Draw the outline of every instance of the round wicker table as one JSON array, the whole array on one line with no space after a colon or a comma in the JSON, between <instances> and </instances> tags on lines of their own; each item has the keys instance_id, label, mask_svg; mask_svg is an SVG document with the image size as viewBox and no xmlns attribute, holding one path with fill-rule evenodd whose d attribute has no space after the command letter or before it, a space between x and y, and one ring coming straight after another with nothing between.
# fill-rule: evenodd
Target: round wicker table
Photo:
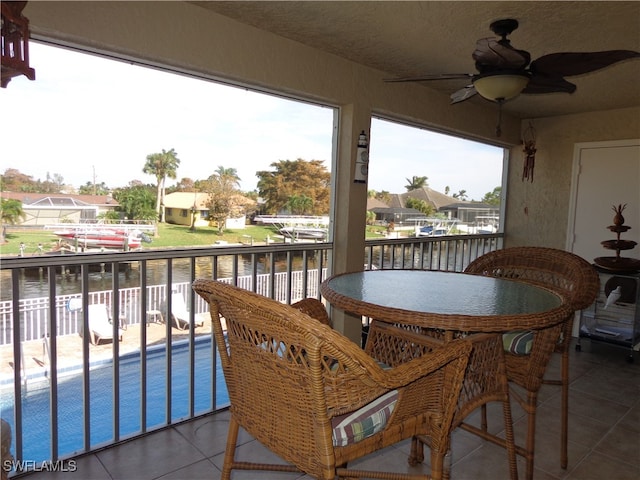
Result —
<instances>
[{"instance_id":1,"label":"round wicker table","mask_svg":"<svg viewBox=\"0 0 640 480\"><path fill-rule=\"evenodd\" d=\"M378 320L449 331L480 332L505 332L515 330L533 330L547 328L564 320L572 310L557 293L538 286L513 280L452 272L413 270L373 270L335 275L323 282L320 288L323 297L334 306L350 313L370 317Z\"/></svg>"}]
</instances>

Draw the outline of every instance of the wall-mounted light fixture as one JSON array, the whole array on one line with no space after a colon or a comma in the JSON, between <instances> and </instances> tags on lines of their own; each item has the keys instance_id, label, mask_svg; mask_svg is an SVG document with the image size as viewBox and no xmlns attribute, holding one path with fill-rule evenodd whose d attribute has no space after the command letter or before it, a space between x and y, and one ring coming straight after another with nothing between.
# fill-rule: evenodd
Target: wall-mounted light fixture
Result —
<instances>
[{"instance_id":1,"label":"wall-mounted light fixture","mask_svg":"<svg viewBox=\"0 0 640 480\"><path fill-rule=\"evenodd\" d=\"M364 130L363 130L358 138L358 143L356 157L354 177L354 183L367 183L369 158L368 145L368 140Z\"/></svg>"}]
</instances>

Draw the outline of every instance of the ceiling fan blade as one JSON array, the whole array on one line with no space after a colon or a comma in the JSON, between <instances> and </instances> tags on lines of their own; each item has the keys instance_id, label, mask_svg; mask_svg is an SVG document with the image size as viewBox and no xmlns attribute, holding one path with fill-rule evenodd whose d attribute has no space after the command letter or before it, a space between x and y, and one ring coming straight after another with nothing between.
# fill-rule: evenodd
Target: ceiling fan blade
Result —
<instances>
[{"instance_id":1,"label":"ceiling fan blade","mask_svg":"<svg viewBox=\"0 0 640 480\"><path fill-rule=\"evenodd\" d=\"M411 82L426 81L439 80L462 79L469 79L473 77L473 74L462 73L460 74L439 74L425 75L416 77L412 77L394 78L384 79L385 82Z\"/></svg>"},{"instance_id":2,"label":"ceiling fan blade","mask_svg":"<svg viewBox=\"0 0 640 480\"><path fill-rule=\"evenodd\" d=\"M451 104L458 103L468 99L477 94L477 92L473 84L471 84L466 86L466 87L455 92L450 95L451 100Z\"/></svg>"},{"instance_id":3,"label":"ceiling fan blade","mask_svg":"<svg viewBox=\"0 0 640 480\"><path fill-rule=\"evenodd\" d=\"M522 92L524 94L539 94L560 92L567 93L572 93L576 90L576 86L574 84L567 81L560 76L556 76L541 74L534 74L530 79L529 83Z\"/></svg>"},{"instance_id":4,"label":"ceiling fan blade","mask_svg":"<svg viewBox=\"0 0 640 480\"><path fill-rule=\"evenodd\" d=\"M508 40L499 41L494 38L485 38L477 41L476 48L472 55L473 59L476 61L476 66L481 73L486 73L495 70L510 69L523 69L530 63L530 55L527 51L514 49L510 44Z\"/></svg>"},{"instance_id":5,"label":"ceiling fan blade","mask_svg":"<svg viewBox=\"0 0 640 480\"><path fill-rule=\"evenodd\" d=\"M542 56L531 63L530 69L534 74L541 73L545 75L558 76L571 76L583 74L598 70L624 60L640 57L640 52L625 50L613 50L609 51L572 53L573 52L562 52Z\"/></svg>"}]
</instances>

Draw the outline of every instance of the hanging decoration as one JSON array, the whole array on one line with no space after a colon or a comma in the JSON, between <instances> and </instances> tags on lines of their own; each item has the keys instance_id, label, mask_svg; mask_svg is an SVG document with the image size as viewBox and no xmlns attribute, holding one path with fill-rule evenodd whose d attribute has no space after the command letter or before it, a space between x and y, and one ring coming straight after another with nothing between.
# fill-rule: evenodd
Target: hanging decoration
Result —
<instances>
[{"instance_id":1,"label":"hanging decoration","mask_svg":"<svg viewBox=\"0 0 640 480\"><path fill-rule=\"evenodd\" d=\"M22 10L26 7L27 1L3 1L1 4L1 18L2 22L1 29L1 87L6 88L11 79L17 76L24 75L31 80L35 80L35 70L29 66L29 50L28 46L29 36L29 22L27 18L22 15Z\"/></svg>"},{"instance_id":2,"label":"hanging decoration","mask_svg":"<svg viewBox=\"0 0 640 480\"><path fill-rule=\"evenodd\" d=\"M535 158L536 150L536 132L531 122L525 130L524 129L522 142L524 146L523 151L525 153L524 166L523 170L522 181L528 180L533 183L534 175Z\"/></svg>"},{"instance_id":3,"label":"hanging decoration","mask_svg":"<svg viewBox=\"0 0 640 480\"><path fill-rule=\"evenodd\" d=\"M368 141L367 136L364 129L359 136L358 140L355 167L354 183L367 183L368 175L368 166L369 160Z\"/></svg>"}]
</instances>

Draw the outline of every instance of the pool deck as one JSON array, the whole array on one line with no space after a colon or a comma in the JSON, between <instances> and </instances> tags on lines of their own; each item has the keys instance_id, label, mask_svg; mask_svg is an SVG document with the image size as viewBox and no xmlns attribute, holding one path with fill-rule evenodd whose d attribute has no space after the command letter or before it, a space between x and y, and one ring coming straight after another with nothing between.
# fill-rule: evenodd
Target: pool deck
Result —
<instances>
[{"instance_id":1,"label":"pool deck","mask_svg":"<svg viewBox=\"0 0 640 480\"><path fill-rule=\"evenodd\" d=\"M150 323L129 325L123 333L119 346L119 352L120 356L140 350L141 342L141 325L146 331L146 343L147 347L164 344L167 337L167 325L163 323ZM42 339L22 343L24 376L28 379L41 377L47 373L49 368L49 360L43 340ZM82 337L75 335L58 336L57 341L57 354L58 372L63 370L81 366L83 362L83 356ZM0 345L0 384L2 388L12 385L14 376L13 365L14 359L13 345ZM97 345L89 344L89 363L92 364L113 358L113 342L109 340L103 340ZM188 339L189 331L181 330L171 327L171 338L172 342ZM202 326L195 329L195 337L211 334L211 323L208 318Z\"/></svg>"}]
</instances>

